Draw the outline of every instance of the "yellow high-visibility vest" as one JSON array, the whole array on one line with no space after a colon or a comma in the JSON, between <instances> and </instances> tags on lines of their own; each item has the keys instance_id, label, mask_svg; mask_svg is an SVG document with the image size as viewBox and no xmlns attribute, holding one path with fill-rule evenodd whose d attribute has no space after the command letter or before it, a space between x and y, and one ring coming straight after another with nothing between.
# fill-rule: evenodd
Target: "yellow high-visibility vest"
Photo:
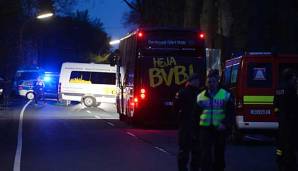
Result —
<instances>
[{"instance_id":1,"label":"yellow high-visibility vest","mask_svg":"<svg viewBox=\"0 0 298 171\"><path fill-rule=\"evenodd\" d=\"M225 117L224 109L226 104L230 97L230 93L223 89L220 89L213 98L211 98L205 95L206 94L206 90L202 91L197 97L197 103L203 110L200 116L200 120L199 125L202 126L209 126L214 125L212 126L218 127L221 123L222 121Z\"/></svg>"}]
</instances>

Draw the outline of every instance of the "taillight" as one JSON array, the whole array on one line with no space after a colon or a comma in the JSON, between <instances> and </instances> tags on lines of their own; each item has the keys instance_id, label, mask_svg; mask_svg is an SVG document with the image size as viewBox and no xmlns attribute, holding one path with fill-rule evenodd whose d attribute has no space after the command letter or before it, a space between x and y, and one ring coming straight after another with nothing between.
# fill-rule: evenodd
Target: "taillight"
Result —
<instances>
[{"instance_id":1,"label":"taillight","mask_svg":"<svg viewBox=\"0 0 298 171\"><path fill-rule=\"evenodd\" d=\"M142 33L141 31L137 33L137 35L140 39L141 38L144 36L143 31Z\"/></svg>"},{"instance_id":2,"label":"taillight","mask_svg":"<svg viewBox=\"0 0 298 171\"><path fill-rule=\"evenodd\" d=\"M201 32L198 34L199 39L205 39L205 34Z\"/></svg>"},{"instance_id":3,"label":"taillight","mask_svg":"<svg viewBox=\"0 0 298 171\"><path fill-rule=\"evenodd\" d=\"M143 87L140 91L140 96L143 101L146 97L146 91Z\"/></svg>"},{"instance_id":4,"label":"taillight","mask_svg":"<svg viewBox=\"0 0 298 171\"><path fill-rule=\"evenodd\" d=\"M132 98L132 100L130 100L129 104L131 108L136 107L138 102L138 98L134 97L136 98Z\"/></svg>"},{"instance_id":5,"label":"taillight","mask_svg":"<svg viewBox=\"0 0 298 171\"><path fill-rule=\"evenodd\" d=\"M130 106L133 107L135 106L135 102L130 102Z\"/></svg>"},{"instance_id":6,"label":"taillight","mask_svg":"<svg viewBox=\"0 0 298 171\"><path fill-rule=\"evenodd\" d=\"M139 102L143 100L146 98L146 90L143 88L142 88L138 91L140 92L136 94L136 96L131 98L129 104L131 108L136 108L140 105L138 104L142 102Z\"/></svg>"}]
</instances>

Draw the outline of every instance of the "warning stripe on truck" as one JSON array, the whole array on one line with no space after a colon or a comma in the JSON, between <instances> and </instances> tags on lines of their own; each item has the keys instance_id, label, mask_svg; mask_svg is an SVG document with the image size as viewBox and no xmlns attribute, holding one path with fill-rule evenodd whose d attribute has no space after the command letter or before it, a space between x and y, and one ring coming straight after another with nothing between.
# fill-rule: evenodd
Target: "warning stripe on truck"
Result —
<instances>
[{"instance_id":1,"label":"warning stripe on truck","mask_svg":"<svg viewBox=\"0 0 298 171\"><path fill-rule=\"evenodd\" d=\"M275 97L271 96L244 96L243 99L243 103L246 104L273 104L273 98Z\"/></svg>"}]
</instances>

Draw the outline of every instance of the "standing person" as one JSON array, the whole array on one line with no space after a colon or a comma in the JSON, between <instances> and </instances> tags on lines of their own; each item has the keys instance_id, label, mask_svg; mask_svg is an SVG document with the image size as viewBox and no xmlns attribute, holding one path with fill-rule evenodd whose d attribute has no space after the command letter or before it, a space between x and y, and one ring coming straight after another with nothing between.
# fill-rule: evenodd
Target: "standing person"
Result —
<instances>
[{"instance_id":1,"label":"standing person","mask_svg":"<svg viewBox=\"0 0 298 171\"><path fill-rule=\"evenodd\" d=\"M275 93L274 100L274 108L276 113L278 117L279 127L277 140L277 144L278 148L276 152L277 156L277 160L280 171L298 171L297 163L298 143L297 139L298 123L298 114L297 110L298 98L298 85L297 72L289 67L282 72L280 84Z\"/></svg>"},{"instance_id":2,"label":"standing person","mask_svg":"<svg viewBox=\"0 0 298 171\"><path fill-rule=\"evenodd\" d=\"M179 119L178 142L179 149L178 156L178 167L179 171L188 171L188 164L191 157L190 166L190 171L198 171L200 162L199 158L200 158L198 139L198 126L196 120L196 116L194 112L196 101L196 97L199 93L200 83L199 74L192 74L187 81L185 87L180 90L176 94L174 102L174 107L176 112L178 112Z\"/></svg>"},{"instance_id":3,"label":"standing person","mask_svg":"<svg viewBox=\"0 0 298 171\"><path fill-rule=\"evenodd\" d=\"M233 119L234 111L234 106L233 99L231 95L228 91L224 89L219 87L219 71L211 69L207 74L206 85L206 89L201 92L197 97L197 103L199 116L200 136L201 154L202 152L201 161L201 167L202 171L223 171L225 167L225 142L227 133L231 128Z\"/></svg>"},{"instance_id":4,"label":"standing person","mask_svg":"<svg viewBox=\"0 0 298 171\"><path fill-rule=\"evenodd\" d=\"M33 90L35 94L35 95L34 99L36 104L38 103L38 100L44 100L44 89L45 85L43 80L42 80L40 76L39 76L34 84Z\"/></svg>"},{"instance_id":5,"label":"standing person","mask_svg":"<svg viewBox=\"0 0 298 171\"><path fill-rule=\"evenodd\" d=\"M3 96L3 103L4 107L7 107L8 105L9 100L11 92L11 81L7 79L7 80L4 81L4 85Z\"/></svg>"}]
</instances>

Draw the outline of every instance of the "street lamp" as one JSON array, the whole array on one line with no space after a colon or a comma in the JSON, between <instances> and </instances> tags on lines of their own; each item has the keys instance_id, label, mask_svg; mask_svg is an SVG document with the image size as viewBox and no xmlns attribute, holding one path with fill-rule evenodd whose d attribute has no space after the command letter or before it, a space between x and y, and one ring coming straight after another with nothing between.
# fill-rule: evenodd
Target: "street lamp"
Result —
<instances>
[{"instance_id":1,"label":"street lamp","mask_svg":"<svg viewBox=\"0 0 298 171\"><path fill-rule=\"evenodd\" d=\"M110 41L109 44L111 45L115 45L120 43L120 40L112 40L114 41Z\"/></svg>"},{"instance_id":2,"label":"street lamp","mask_svg":"<svg viewBox=\"0 0 298 171\"><path fill-rule=\"evenodd\" d=\"M49 18L53 16L53 13L49 12L45 13L43 13L38 15L37 18L38 19L42 19Z\"/></svg>"},{"instance_id":3,"label":"street lamp","mask_svg":"<svg viewBox=\"0 0 298 171\"><path fill-rule=\"evenodd\" d=\"M26 59L24 58L26 58L24 54L23 43L23 39L24 29L27 25L27 24L32 22L32 21L36 19L41 20L43 20L49 18L53 16L53 13L51 12L45 12L47 13L42 13L36 16L36 18L30 18L24 21L22 25L21 26L19 34L19 49L20 59L20 63L22 64L26 63Z\"/></svg>"}]
</instances>

